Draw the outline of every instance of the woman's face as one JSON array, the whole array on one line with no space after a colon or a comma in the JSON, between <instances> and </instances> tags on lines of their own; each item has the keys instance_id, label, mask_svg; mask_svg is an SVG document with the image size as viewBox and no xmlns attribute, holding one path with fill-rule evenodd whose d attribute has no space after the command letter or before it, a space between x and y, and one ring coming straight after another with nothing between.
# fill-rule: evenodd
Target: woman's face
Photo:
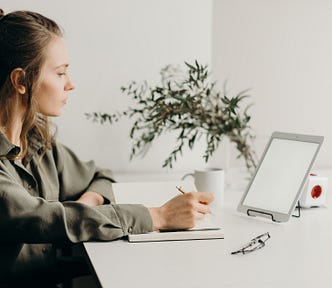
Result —
<instances>
[{"instance_id":1,"label":"woman's face","mask_svg":"<svg viewBox=\"0 0 332 288\"><path fill-rule=\"evenodd\" d=\"M66 103L68 98L67 92L75 88L68 74L68 70L69 62L67 49L63 38L56 36L50 43L47 48L45 61L41 69L39 87L35 95L34 96L36 100L38 112L46 116L60 116L62 108Z\"/></svg>"}]
</instances>

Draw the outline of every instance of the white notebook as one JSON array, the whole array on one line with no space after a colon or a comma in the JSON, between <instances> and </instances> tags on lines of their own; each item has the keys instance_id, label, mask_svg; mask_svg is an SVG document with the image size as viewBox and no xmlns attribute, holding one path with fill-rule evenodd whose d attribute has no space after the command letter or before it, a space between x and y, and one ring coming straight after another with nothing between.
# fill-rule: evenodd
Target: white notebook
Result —
<instances>
[{"instance_id":1,"label":"white notebook","mask_svg":"<svg viewBox=\"0 0 332 288\"><path fill-rule=\"evenodd\" d=\"M194 228L186 230L166 231L156 232L152 232L144 234L132 234L128 235L128 242L143 242L166 241L194 240L207 239L224 239L224 234L220 226L216 224L216 223L213 219L213 215L210 214L205 216L204 220L198 222Z\"/></svg>"},{"instance_id":2,"label":"white notebook","mask_svg":"<svg viewBox=\"0 0 332 288\"><path fill-rule=\"evenodd\" d=\"M180 194L179 193L176 188L177 185L182 187L187 191L196 191L196 188L193 182L189 181L164 181L160 182L137 182L113 183L113 187L115 198L117 203L125 203L129 204L131 203L142 204L148 207L155 207L160 206L175 196ZM131 234L127 237L129 242L140 242L163 241L188 240L209 239L223 239L224 237L223 231L218 223L216 216L213 214L209 214L204 217L204 219L198 222L194 228L187 230L166 231L160 232L154 232L143 234Z\"/></svg>"}]
</instances>

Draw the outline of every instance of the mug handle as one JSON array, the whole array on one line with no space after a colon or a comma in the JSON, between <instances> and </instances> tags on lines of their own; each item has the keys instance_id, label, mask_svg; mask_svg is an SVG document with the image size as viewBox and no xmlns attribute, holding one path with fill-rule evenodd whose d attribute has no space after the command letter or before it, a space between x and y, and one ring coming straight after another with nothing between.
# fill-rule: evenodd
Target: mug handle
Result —
<instances>
[{"instance_id":1,"label":"mug handle","mask_svg":"<svg viewBox=\"0 0 332 288\"><path fill-rule=\"evenodd\" d=\"M189 176L190 176L194 177L194 173L188 173L184 175L181 179L183 181L184 180Z\"/></svg>"}]
</instances>

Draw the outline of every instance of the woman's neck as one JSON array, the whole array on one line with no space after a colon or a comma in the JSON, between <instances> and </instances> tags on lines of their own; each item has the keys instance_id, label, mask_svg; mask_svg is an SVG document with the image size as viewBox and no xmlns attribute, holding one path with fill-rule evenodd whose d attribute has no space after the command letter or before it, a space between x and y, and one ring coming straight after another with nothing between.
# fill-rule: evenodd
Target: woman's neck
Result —
<instances>
[{"instance_id":1,"label":"woman's neck","mask_svg":"<svg viewBox=\"0 0 332 288\"><path fill-rule=\"evenodd\" d=\"M17 146L20 146L20 139L22 128L22 121L19 119L14 119L13 121L9 122L8 121L5 125L1 125L0 123L0 129L2 133L6 136L11 143Z\"/></svg>"},{"instance_id":2,"label":"woman's neck","mask_svg":"<svg viewBox=\"0 0 332 288\"><path fill-rule=\"evenodd\" d=\"M11 103L11 109L8 116L10 118L5 121L4 121L0 119L0 130L8 139L11 143L17 146L20 146L20 141L23 124L23 121L26 108L22 102L20 97L15 97L16 100Z\"/></svg>"}]
</instances>

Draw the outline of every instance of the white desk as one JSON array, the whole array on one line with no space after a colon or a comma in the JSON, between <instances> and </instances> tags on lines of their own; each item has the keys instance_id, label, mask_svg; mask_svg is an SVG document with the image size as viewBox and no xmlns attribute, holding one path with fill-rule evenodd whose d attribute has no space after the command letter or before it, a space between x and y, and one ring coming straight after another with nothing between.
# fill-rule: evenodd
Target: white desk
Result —
<instances>
[{"instance_id":1,"label":"white desk","mask_svg":"<svg viewBox=\"0 0 332 288\"><path fill-rule=\"evenodd\" d=\"M131 243L121 240L104 243L84 243L84 247L96 274L100 285L104 287L128 287L189 288L216 287L220 288L231 287L250 287L255 288L262 287L266 288L275 287L332 287L331 275L332 271L332 209L326 208L315 208L301 211L301 218L292 218L288 223L278 224L263 218L251 217L236 212L236 207L242 195L242 191L226 191L224 208L220 215L225 231L225 239L152 243ZM237 249L254 237L269 230L271 237L264 248L246 255L231 255L230 252ZM328 196L327 207L331 202Z\"/></svg>"}]
</instances>

